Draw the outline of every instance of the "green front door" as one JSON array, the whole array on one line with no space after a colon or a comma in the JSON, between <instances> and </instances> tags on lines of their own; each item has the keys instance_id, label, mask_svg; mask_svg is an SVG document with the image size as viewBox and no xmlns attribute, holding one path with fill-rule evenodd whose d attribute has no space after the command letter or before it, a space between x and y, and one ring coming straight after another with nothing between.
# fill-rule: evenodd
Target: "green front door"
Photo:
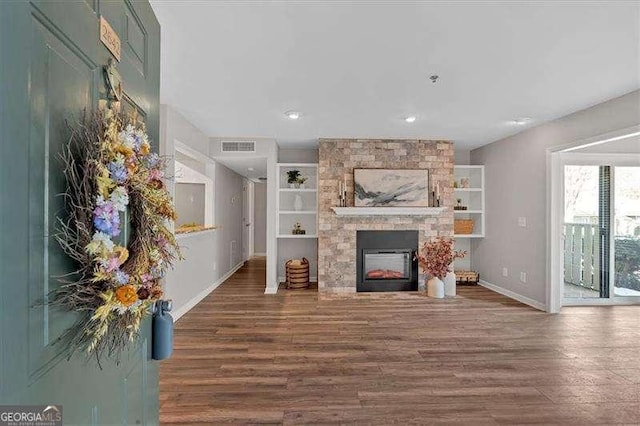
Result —
<instances>
[{"instance_id":1,"label":"green front door","mask_svg":"<svg viewBox=\"0 0 640 426\"><path fill-rule=\"evenodd\" d=\"M0 404L62 404L65 424L158 424L158 366L150 358L150 320L143 325L139 342L116 364L110 361L103 362L102 369L81 355L68 361L64 355L65 347L55 341L74 320L73 314L40 303L57 284L56 276L72 270L73 266L60 250L55 239L55 219L62 213L63 203L59 194L64 191L65 183L57 154L68 139L64 121L77 119L83 109L96 107L106 94L102 68L112 55L100 41L99 22L103 16L121 39L121 59L117 66L124 82L124 107L137 109L147 124L156 151L159 137L159 59L160 27L148 2L130 0L6 1L0 2L0 231Z\"/></svg>"}]
</instances>

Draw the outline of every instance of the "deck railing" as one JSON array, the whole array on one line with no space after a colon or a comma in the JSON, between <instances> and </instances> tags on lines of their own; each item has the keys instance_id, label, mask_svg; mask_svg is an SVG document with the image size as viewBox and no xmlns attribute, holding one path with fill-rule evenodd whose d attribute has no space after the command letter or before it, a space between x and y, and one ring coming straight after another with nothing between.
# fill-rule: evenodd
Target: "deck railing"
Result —
<instances>
[{"instance_id":1,"label":"deck railing","mask_svg":"<svg viewBox=\"0 0 640 426\"><path fill-rule=\"evenodd\" d=\"M575 223L564 223L564 282L600 291L599 270L599 238L598 225Z\"/></svg>"}]
</instances>

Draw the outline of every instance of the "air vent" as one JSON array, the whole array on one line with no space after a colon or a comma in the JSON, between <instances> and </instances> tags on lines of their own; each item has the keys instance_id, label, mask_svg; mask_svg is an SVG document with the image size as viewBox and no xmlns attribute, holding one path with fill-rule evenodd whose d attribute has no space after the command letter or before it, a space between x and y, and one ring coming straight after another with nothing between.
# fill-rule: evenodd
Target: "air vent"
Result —
<instances>
[{"instance_id":1,"label":"air vent","mask_svg":"<svg viewBox=\"0 0 640 426\"><path fill-rule=\"evenodd\" d=\"M222 152L228 153L232 152L255 153L255 141L222 141L221 146Z\"/></svg>"}]
</instances>

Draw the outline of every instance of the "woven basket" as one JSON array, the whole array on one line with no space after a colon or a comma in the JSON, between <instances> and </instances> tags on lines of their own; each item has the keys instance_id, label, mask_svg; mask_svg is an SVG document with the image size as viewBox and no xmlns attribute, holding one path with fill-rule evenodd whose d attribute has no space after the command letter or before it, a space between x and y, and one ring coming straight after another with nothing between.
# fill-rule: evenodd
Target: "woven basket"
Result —
<instances>
[{"instance_id":1,"label":"woven basket","mask_svg":"<svg viewBox=\"0 0 640 426\"><path fill-rule=\"evenodd\" d=\"M455 272L457 284L464 285L477 285L479 281L479 273L475 271L470 271L456 270Z\"/></svg>"},{"instance_id":2,"label":"woven basket","mask_svg":"<svg viewBox=\"0 0 640 426\"><path fill-rule=\"evenodd\" d=\"M286 283L287 289L295 289L308 288L310 283L309 280L309 262L304 256L299 264L294 264L292 260L288 260L285 265L286 267Z\"/></svg>"},{"instance_id":3,"label":"woven basket","mask_svg":"<svg viewBox=\"0 0 640 426\"><path fill-rule=\"evenodd\" d=\"M474 229L475 221L472 219L454 219L454 234L472 234Z\"/></svg>"}]
</instances>

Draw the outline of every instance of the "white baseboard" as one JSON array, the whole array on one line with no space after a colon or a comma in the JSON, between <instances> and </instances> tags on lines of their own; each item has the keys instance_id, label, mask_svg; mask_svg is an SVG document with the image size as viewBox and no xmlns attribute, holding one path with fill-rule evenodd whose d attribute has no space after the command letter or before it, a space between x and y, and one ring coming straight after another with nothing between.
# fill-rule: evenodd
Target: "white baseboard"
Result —
<instances>
[{"instance_id":1,"label":"white baseboard","mask_svg":"<svg viewBox=\"0 0 640 426\"><path fill-rule=\"evenodd\" d=\"M266 257L266 253L253 253L253 257Z\"/></svg>"},{"instance_id":2,"label":"white baseboard","mask_svg":"<svg viewBox=\"0 0 640 426\"><path fill-rule=\"evenodd\" d=\"M267 286L264 293L267 294L277 294L278 288L278 286Z\"/></svg>"},{"instance_id":3,"label":"white baseboard","mask_svg":"<svg viewBox=\"0 0 640 426\"><path fill-rule=\"evenodd\" d=\"M479 280L479 285L500 294L515 300L539 310L546 312L546 305L535 300L518 294L510 290L500 287L496 285L483 280Z\"/></svg>"},{"instance_id":4,"label":"white baseboard","mask_svg":"<svg viewBox=\"0 0 640 426\"><path fill-rule=\"evenodd\" d=\"M229 278L239 269L244 265L244 261L239 263L210 286L206 288L199 293L190 300L184 305L175 311L171 312L172 317L174 318L174 322L177 321L185 314L195 306L219 286L223 283Z\"/></svg>"}]
</instances>

